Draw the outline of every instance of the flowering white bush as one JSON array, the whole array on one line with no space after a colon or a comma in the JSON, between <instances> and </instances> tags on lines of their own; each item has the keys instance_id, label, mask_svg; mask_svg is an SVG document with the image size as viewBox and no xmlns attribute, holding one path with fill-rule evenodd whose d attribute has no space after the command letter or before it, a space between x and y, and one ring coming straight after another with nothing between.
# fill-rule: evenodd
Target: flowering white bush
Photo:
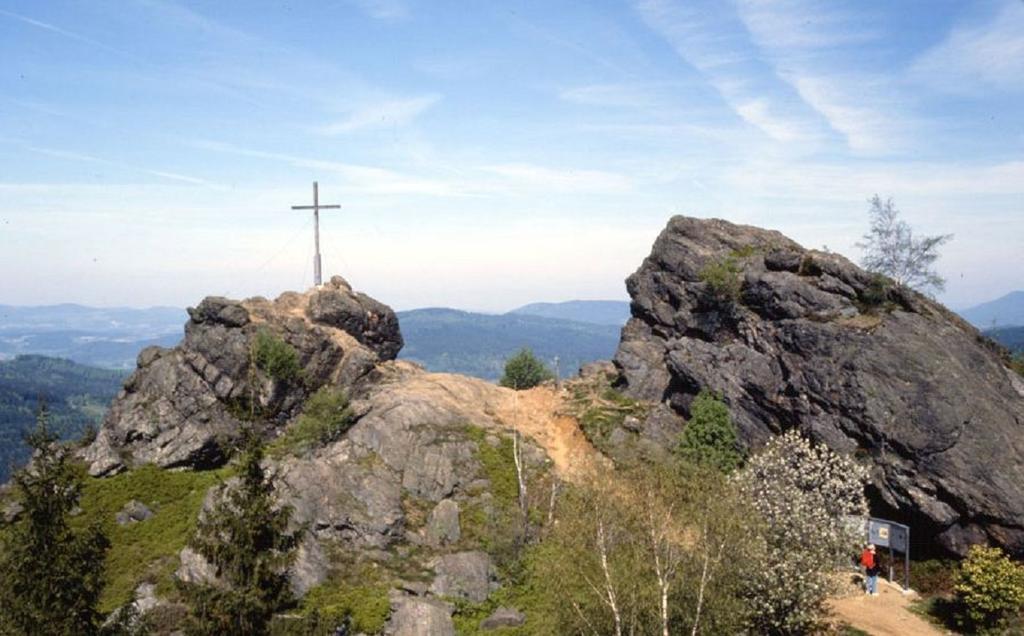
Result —
<instances>
[{"instance_id":1,"label":"flowering white bush","mask_svg":"<svg viewBox=\"0 0 1024 636\"><path fill-rule=\"evenodd\" d=\"M866 469L849 458L836 454L824 445L813 445L796 431L790 431L771 440L735 477L738 486L765 520L769 551L763 567L751 575L749 594L754 607L756 627L763 633L776 634L804 633L814 626L820 617L829 589L829 573L855 552L860 536L843 520L849 515L867 515L864 485L868 477Z\"/></svg>"}]
</instances>

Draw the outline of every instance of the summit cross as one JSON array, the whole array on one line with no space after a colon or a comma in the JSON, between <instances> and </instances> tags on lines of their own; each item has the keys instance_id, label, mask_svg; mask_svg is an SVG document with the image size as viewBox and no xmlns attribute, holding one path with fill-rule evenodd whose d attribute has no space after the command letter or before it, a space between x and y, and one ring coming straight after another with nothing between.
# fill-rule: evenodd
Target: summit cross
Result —
<instances>
[{"instance_id":1,"label":"summit cross","mask_svg":"<svg viewBox=\"0 0 1024 636\"><path fill-rule=\"evenodd\" d=\"M313 210L314 214L314 238L315 244L314 267L314 280L315 286L320 286L322 282L321 262L319 232L319 211L322 209L339 209L340 205L335 204L329 205L319 203L318 188L318 182L313 181L313 205L306 205L290 206L294 210Z\"/></svg>"}]
</instances>

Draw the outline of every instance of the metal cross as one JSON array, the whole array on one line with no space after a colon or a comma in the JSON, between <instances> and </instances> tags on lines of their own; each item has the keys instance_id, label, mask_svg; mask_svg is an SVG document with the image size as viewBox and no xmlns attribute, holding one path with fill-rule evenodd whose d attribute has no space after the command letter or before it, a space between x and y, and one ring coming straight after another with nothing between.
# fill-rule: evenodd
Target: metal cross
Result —
<instances>
[{"instance_id":1,"label":"metal cross","mask_svg":"<svg viewBox=\"0 0 1024 636\"><path fill-rule=\"evenodd\" d=\"M315 244L314 267L314 281L316 286L320 286L322 283L321 262L319 232L319 211L322 209L338 209L341 205L319 205L318 184L315 180L313 183L313 205L297 206L290 206L294 210L308 210L312 209L314 212L314 234Z\"/></svg>"}]
</instances>

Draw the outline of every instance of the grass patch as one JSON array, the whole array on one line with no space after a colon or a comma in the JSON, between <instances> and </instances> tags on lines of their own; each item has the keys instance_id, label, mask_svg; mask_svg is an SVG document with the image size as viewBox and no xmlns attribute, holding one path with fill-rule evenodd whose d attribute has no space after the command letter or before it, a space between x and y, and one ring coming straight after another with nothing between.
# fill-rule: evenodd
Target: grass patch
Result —
<instances>
[{"instance_id":1,"label":"grass patch","mask_svg":"<svg viewBox=\"0 0 1024 636\"><path fill-rule=\"evenodd\" d=\"M490 481L492 494L497 505L503 508L517 505L518 499L518 485L513 456L513 442L511 438L499 435L499 442L497 446L492 446L486 439L488 432L482 428L472 425L467 425L465 430L466 436L476 442L477 446L476 458L481 465L484 477Z\"/></svg>"},{"instance_id":2,"label":"grass patch","mask_svg":"<svg viewBox=\"0 0 1024 636\"><path fill-rule=\"evenodd\" d=\"M166 471L150 464L110 478L87 478L80 502L82 513L74 518L74 523L83 527L95 522L99 523L111 542L105 565L107 583L100 601L100 611L110 612L133 598L134 590L141 582L155 582L160 595L174 594L172 575L179 565L178 553L185 545L193 530L207 490L232 474L231 468L203 472L187 471ZM155 513L151 519L123 526L116 524L115 515L132 499L142 502Z\"/></svg>"},{"instance_id":3,"label":"grass patch","mask_svg":"<svg viewBox=\"0 0 1024 636\"><path fill-rule=\"evenodd\" d=\"M321 388L308 398L301 414L292 425L287 428L285 432L268 446L268 453L271 457L278 458L291 454L296 455L304 453L310 450L336 441L350 428L354 420L347 396L343 390L325 386Z\"/></svg>"},{"instance_id":4,"label":"grass patch","mask_svg":"<svg viewBox=\"0 0 1024 636\"><path fill-rule=\"evenodd\" d=\"M611 387L580 383L572 387L571 413L579 422L585 437L599 450L607 455L614 451L609 442L611 432L622 425L627 417L632 416L642 420L648 415L648 405L625 396Z\"/></svg>"},{"instance_id":5,"label":"grass patch","mask_svg":"<svg viewBox=\"0 0 1024 636\"><path fill-rule=\"evenodd\" d=\"M383 630L390 612L390 603L388 597L388 586L371 575L372 580L353 586L342 580L330 580L310 590L302 601L301 610L306 617L318 619L328 625L340 625L347 617L351 622L352 633L374 634Z\"/></svg>"}]
</instances>

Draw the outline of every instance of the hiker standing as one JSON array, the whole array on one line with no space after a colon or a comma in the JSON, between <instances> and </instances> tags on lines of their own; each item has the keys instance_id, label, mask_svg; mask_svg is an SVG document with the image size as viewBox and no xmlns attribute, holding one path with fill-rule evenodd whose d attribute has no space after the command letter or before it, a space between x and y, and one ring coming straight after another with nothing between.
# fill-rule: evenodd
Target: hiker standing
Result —
<instances>
[{"instance_id":1,"label":"hiker standing","mask_svg":"<svg viewBox=\"0 0 1024 636\"><path fill-rule=\"evenodd\" d=\"M881 569L879 559L876 550L875 544L869 544L862 553L861 558L861 564L865 569L865 590L868 595L878 595L877 588L878 575Z\"/></svg>"}]
</instances>

